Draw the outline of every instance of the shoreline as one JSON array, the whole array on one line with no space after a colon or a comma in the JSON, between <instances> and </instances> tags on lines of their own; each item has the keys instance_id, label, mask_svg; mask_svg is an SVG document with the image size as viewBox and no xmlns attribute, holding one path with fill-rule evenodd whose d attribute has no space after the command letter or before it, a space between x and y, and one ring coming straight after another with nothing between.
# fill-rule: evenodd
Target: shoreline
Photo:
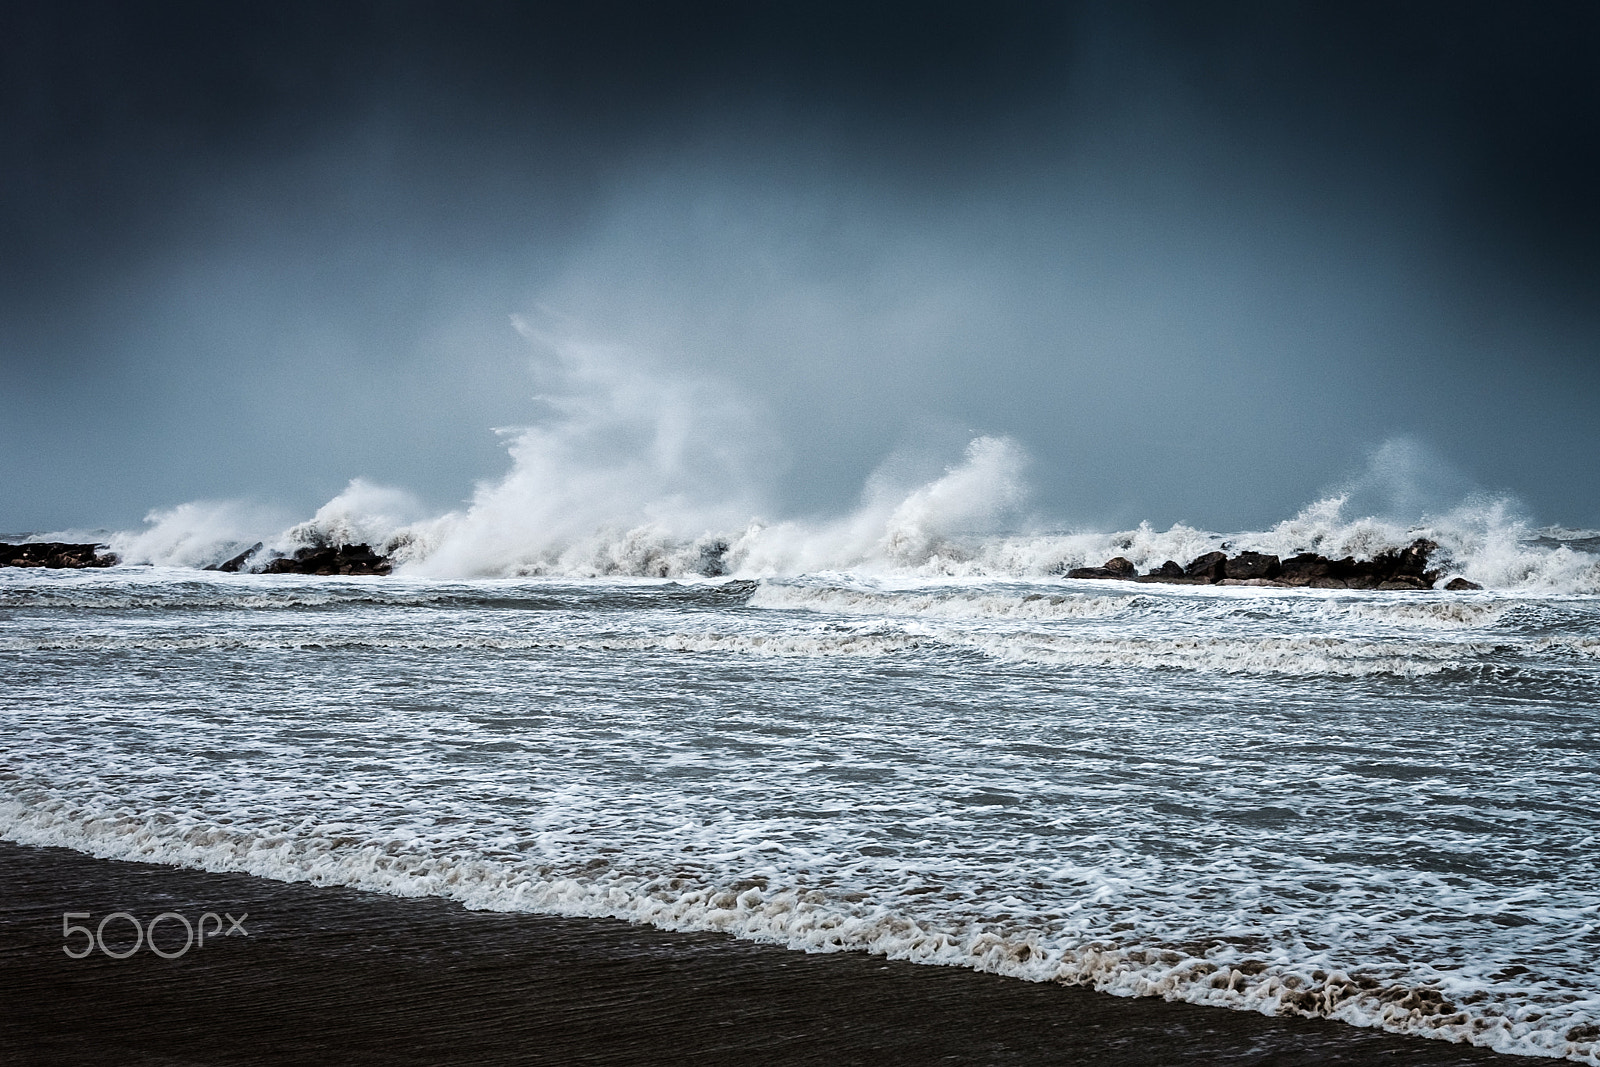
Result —
<instances>
[{"instance_id":1,"label":"shoreline","mask_svg":"<svg viewBox=\"0 0 1600 1067\"><path fill-rule=\"evenodd\" d=\"M0 1037L0 1059L9 1064L535 1063L584 1064L1094 1063L1107 1067L1200 1063L1291 1064L1518 1065L1545 1061L1319 1020L1283 1018L1143 998L1133 999L855 953L813 955L711 933L678 933L612 920L466 910L456 903L106 859L62 849L0 842L0 987L8 1006ZM95 951L78 961L63 953L62 914L90 912L89 925L118 910L147 921L161 913L245 915L245 936L219 937L168 960L142 946L121 961ZM167 952L182 947L181 927L170 919L161 932Z\"/></svg>"}]
</instances>

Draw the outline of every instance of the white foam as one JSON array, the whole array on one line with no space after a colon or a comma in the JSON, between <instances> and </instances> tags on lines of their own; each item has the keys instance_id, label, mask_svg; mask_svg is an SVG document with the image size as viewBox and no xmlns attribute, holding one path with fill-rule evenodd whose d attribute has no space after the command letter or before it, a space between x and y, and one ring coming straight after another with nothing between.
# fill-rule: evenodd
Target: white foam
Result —
<instances>
[{"instance_id":1,"label":"white foam","mask_svg":"<svg viewBox=\"0 0 1600 1067\"><path fill-rule=\"evenodd\" d=\"M1087 596L1082 594L1029 592L1001 593L967 590L906 591L896 592L858 587L803 585L763 582L748 600L753 608L796 609L852 615L899 616L930 618L982 618L1040 620L1114 616L1138 609L1140 602L1130 597Z\"/></svg>"},{"instance_id":2,"label":"white foam","mask_svg":"<svg viewBox=\"0 0 1600 1067\"><path fill-rule=\"evenodd\" d=\"M274 511L241 501L200 501L181 504L170 509L152 511L146 518L147 528L141 531L124 532L111 535L109 546L125 563L194 568L216 563L234 554L240 545L262 540L282 527L282 517Z\"/></svg>"},{"instance_id":3,"label":"white foam","mask_svg":"<svg viewBox=\"0 0 1600 1067\"><path fill-rule=\"evenodd\" d=\"M116 632L81 632L62 635L0 639L0 652L123 650L194 651L215 649L276 651L317 650L451 651L460 650L603 652L655 652L738 655L789 658L878 657L910 651L936 643L923 636L887 633L843 633L779 634L695 632L669 632L635 636L626 634L569 639L540 636L517 637L474 634L397 636L385 633L238 634L131 636Z\"/></svg>"},{"instance_id":4,"label":"white foam","mask_svg":"<svg viewBox=\"0 0 1600 1067\"><path fill-rule=\"evenodd\" d=\"M1471 1043L1504 1052L1600 1063L1600 1043L1593 1038L1595 1004L1548 1005L1537 1012L1482 999L1471 1005L1453 1002L1446 980L1413 984L1391 978L1251 957L1219 941L1205 950L1175 945L1129 943L1099 938L1082 942L1046 928L1020 929L990 922L936 923L865 901L852 902L764 875L724 885L683 874L644 875L614 870L588 875L478 854L439 851L415 836L364 839L339 826L329 836L314 825L261 830L178 819L150 820L111 810L92 810L51 802L29 805L8 797L0 799L0 837L21 843L72 848L98 857L170 864L202 870L241 872L282 881L346 886L407 897L440 896L476 909L629 919L669 930L718 931L807 951L862 951L919 964L955 966L1036 982L1059 982L1124 996L1147 996L1269 1014L1323 1017L1402 1034Z\"/></svg>"},{"instance_id":5,"label":"white foam","mask_svg":"<svg viewBox=\"0 0 1600 1067\"><path fill-rule=\"evenodd\" d=\"M295 525L273 540L270 547L286 555L301 547L344 546L366 544L385 554L400 552L406 545L400 531L423 518L423 508L409 493L356 478L352 480L340 494L318 509L311 520Z\"/></svg>"},{"instance_id":6,"label":"white foam","mask_svg":"<svg viewBox=\"0 0 1600 1067\"><path fill-rule=\"evenodd\" d=\"M1419 677L1459 668L1496 651L1497 644L1390 641L1328 636L1225 638L1202 636L1119 636L1097 637L1050 633L1005 634L940 632L936 635L945 643L969 646L1003 662L1136 670L1186 670L1212 673L1344 677L1383 675Z\"/></svg>"},{"instance_id":7,"label":"white foam","mask_svg":"<svg viewBox=\"0 0 1600 1067\"><path fill-rule=\"evenodd\" d=\"M789 658L874 658L912 652L971 651L998 662L1072 668L1197 671L1202 673L1344 677L1378 676L1419 677L1493 662L1506 645L1475 642L1435 643L1335 637L1274 637L1240 638L1066 634L1049 632L954 629L942 625L914 627L897 632L878 627L857 631L820 629L804 632L735 632L711 630L614 633L577 637L480 631L387 630L358 628L255 631L231 627L218 633L161 633L134 635L115 629L100 631L79 627L67 631L0 638L0 652L87 651L106 649L178 652L208 650L438 652L456 650L523 652L647 652ZM1592 647L1563 641L1527 642L1526 653L1573 648L1593 654Z\"/></svg>"},{"instance_id":8,"label":"white foam","mask_svg":"<svg viewBox=\"0 0 1600 1067\"><path fill-rule=\"evenodd\" d=\"M1437 601L1390 603L1368 601L1340 606L1337 610L1354 618L1426 628L1450 630L1490 628L1500 621L1513 606L1507 601L1471 601L1450 599Z\"/></svg>"},{"instance_id":9,"label":"white foam","mask_svg":"<svg viewBox=\"0 0 1600 1067\"><path fill-rule=\"evenodd\" d=\"M825 950L852 949L1236 1008L1301 1012L1523 1050L1594 1056L1580 1029L1600 1017L1594 974L1593 770L1583 756L1597 654L1594 599L1526 593L1402 594L963 579L835 573L718 591L655 581L320 579L124 569L1 576L0 651L15 667L16 698L0 708L8 758L0 773L0 825L13 837L120 856L458 899L470 905L611 914ZM244 668L258 681L247 692L217 681Z\"/></svg>"}]
</instances>

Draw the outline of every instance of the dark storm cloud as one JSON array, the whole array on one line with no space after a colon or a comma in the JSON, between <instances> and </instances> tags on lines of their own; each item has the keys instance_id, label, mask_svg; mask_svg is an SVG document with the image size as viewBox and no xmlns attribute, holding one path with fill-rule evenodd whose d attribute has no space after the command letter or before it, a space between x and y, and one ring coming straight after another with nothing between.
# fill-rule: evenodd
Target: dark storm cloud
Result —
<instances>
[{"instance_id":1,"label":"dark storm cloud","mask_svg":"<svg viewBox=\"0 0 1600 1067\"><path fill-rule=\"evenodd\" d=\"M383 123L398 141L396 165L416 172L450 167L449 148L502 136L533 136L517 155L572 178L583 178L632 141L693 110L713 110L759 95L792 100L807 111L877 107L887 119L948 125L974 122L1028 92L1028 71L1048 66L1065 28L1035 15L1010 20L952 6L905 14L816 5L777 10L756 5L587 4L583 5L255 4L13 5L4 13L7 235L21 252L72 259L74 244L109 228L113 237L181 204L187 193L216 179L219 168L271 161L348 122Z\"/></svg>"},{"instance_id":2,"label":"dark storm cloud","mask_svg":"<svg viewBox=\"0 0 1600 1067\"><path fill-rule=\"evenodd\" d=\"M1039 457L1044 504L1066 518L1264 522L1332 479L1387 433L1421 433L1490 485L1522 490L1551 519L1600 520L1600 497L1569 457L1593 450L1600 223L1595 198L1600 92L1591 73L1600 19L1589 6L1548 6L1512 17L1486 5L370 4L12 5L1 11L0 318L0 444L41 458L7 477L5 526L131 521L146 507L198 496L254 495L307 508L357 473L411 486L446 504L504 463L486 427L529 419L527 353L505 318L547 298L665 359L726 378L775 411L773 425L795 453L785 492L799 507L837 504L887 449L968 429L1015 433ZM1209 484L1220 456L1272 456L1281 492Z\"/></svg>"},{"instance_id":3,"label":"dark storm cloud","mask_svg":"<svg viewBox=\"0 0 1600 1067\"><path fill-rule=\"evenodd\" d=\"M1600 172L1600 81L1593 76L1595 49L1600 43L1600 9L1583 4L1553 4L1514 12L1501 5L1267 4L1191 10L1164 25L1158 35L1194 93L1226 111L1250 118L1264 139L1292 145L1312 137L1326 154L1354 153L1363 165L1411 164L1461 198L1462 215L1497 252L1518 256L1521 266L1546 271L1552 280L1593 284L1600 273L1593 240L1600 235L1600 209L1592 192Z\"/></svg>"}]
</instances>

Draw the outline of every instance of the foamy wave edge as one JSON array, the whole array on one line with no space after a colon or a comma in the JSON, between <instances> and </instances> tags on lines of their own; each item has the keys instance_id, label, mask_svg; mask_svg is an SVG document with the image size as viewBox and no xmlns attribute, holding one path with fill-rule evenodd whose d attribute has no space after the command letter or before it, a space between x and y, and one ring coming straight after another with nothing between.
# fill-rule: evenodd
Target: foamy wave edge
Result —
<instances>
[{"instance_id":1,"label":"foamy wave edge","mask_svg":"<svg viewBox=\"0 0 1600 1067\"><path fill-rule=\"evenodd\" d=\"M234 827L157 820L77 809L53 800L34 806L8 796L0 800L0 838L26 845L64 847L100 858L155 863L215 872L239 872L284 882L337 885L405 897L431 896L457 901L469 909L615 918L678 931L711 931L810 952L861 951L918 964L960 967L1030 981L1082 986L1119 996L1145 996L1272 1015L1319 1017L1400 1034L1478 1045L1500 1052L1600 1064L1600 1025L1581 1015L1554 1011L1507 1014L1462 1008L1427 986L1407 986L1338 971L1301 973L1292 965L1245 959L1221 963L1168 947L1121 946L1098 940L1075 946L1043 944L1037 931L1009 936L979 927L949 931L876 907L828 899L821 893L767 885L761 876L723 887L682 878L615 875L608 879L584 879L487 858L434 854L409 841L255 833Z\"/></svg>"},{"instance_id":2,"label":"foamy wave edge","mask_svg":"<svg viewBox=\"0 0 1600 1067\"><path fill-rule=\"evenodd\" d=\"M1299 677L1418 677L1462 669L1496 670L1481 658L1505 646L1486 643L1430 644L1320 637L1254 639L1079 637L1044 633L976 634L931 629L926 632L819 632L803 634L676 633L640 637L621 635L583 639L462 637L396 638L381 635L276 637L206 636L146 639L103 634L0 640L0 653L148 649L168 651L247 650L304 651L362 650L411 651L469 650L723 654L780 659L868 659L924 651L968 652L1001 663L1089 669L1178 670L1215 674ZM1527 644L1526 651L1573 651L1594 656L1593 642L1548 641Z\"/></svg>"}]
</instances>

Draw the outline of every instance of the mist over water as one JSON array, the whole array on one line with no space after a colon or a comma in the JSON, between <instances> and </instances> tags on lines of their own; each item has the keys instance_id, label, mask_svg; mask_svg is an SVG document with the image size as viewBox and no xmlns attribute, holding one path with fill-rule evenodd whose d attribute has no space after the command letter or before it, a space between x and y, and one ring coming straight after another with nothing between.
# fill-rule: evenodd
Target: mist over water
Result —
<instances>
[{"instance_id":1,"label":"mist over water","mask_svg":"<svg viewBox=\"0 0 1600 1067\"><path fill-rule=\"evenodd\" d=\"M1054 522L1104 529L1182 522L1217 530L1269 527L1360 466L1365 453L1393 436L1423 440L1490 490L1516 492L1538 523L1600 526L1600 499L1582 459L1596 451L1597 369L1589 147L1596 114L1582 20L1477 11L1210 14L1089 4L928 11L911 26L899 10L634 11L630 17L358 4L338 14L104 10L83 20L19 10L3 40L17 85L0 114L18 151L0 190L0 210L17 245L0 296L0 448L31 458L6 470L4 529L131 528L147 511L195 500L261 500L307 516L355 477L412 491L426 513L491 506L470 488L504 474L496 426L545 423L529 398L547 387L506 317L579 323L566 331L656 367L643 381L716 384L761 430L759 473L726 483L716 502L765 516L839 515L878 463L909 454L934 477L976 436L1008 437L1031 457L1034 507ZM692 496L679 469L654 497Z\"/></svg>"},{"instance_id":2,"label":"mist over water","mask_svg":"<svg viewBox=\"0 0 1600 1067\"><path fill-rule=\"evenodd\" d=\"M126 562L194 567L217 563L255 542L283 555L308 546L368 544L394 557L405 575L435 578L499 576L772 577L822 571L969 577L1048 577L1119 554L1145 569L1218 549L1371 557L1425 536L1438 542L1446 571L1492 587L1600 592L1593 532L1533 530L1516 499L1475 489L1467 476L1415 437L1395 437L1373 448L1364 467L1291 516L1258 531L1208 531L1180 523L1161 531L1147 522L1127 531L1073 527L1038 510L1031 479L1040 473L1020 442L1005 436L976 436L941 474L918 481L905 457L890 457L868 476L855 506L842 514L805 516L773 511L784 473L764 410L721 381L672 375L638 352L517 321L514 326L537 352L543 416L533 424L501 430L511 466L500 478L480 483L464 509L432 513L407 491L358 478L306 520L290 525L241 504L195 502L150 514L145 530L115 534L110 543Z\"/></svg>"}]
</instances>

